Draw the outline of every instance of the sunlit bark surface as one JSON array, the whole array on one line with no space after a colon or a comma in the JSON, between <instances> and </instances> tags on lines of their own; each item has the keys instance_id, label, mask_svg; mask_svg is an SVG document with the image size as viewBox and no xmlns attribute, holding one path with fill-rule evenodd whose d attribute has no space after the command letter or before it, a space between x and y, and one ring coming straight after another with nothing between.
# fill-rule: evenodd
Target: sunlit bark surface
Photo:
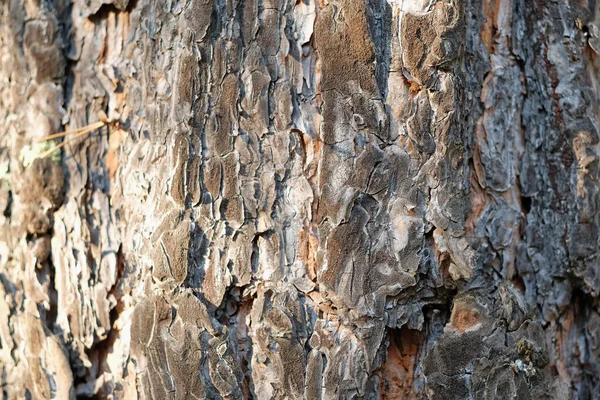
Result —
<instances>
[{"instance_id":1,"label":"sunlit bark surface","mask_svg":"<svg viewBox=\"0 0 600 400\"><path fill-rule=\"evenodd\" d=\"M595 1L465 0L1 0L0 15L0 398L11 399L578 399L600 399L599 137L597 132L600 35L600 5ZM98 123L93 132L42 141L53 134ZM45 158L44 151L69 141Z\"/></svg>"}]
</instances>

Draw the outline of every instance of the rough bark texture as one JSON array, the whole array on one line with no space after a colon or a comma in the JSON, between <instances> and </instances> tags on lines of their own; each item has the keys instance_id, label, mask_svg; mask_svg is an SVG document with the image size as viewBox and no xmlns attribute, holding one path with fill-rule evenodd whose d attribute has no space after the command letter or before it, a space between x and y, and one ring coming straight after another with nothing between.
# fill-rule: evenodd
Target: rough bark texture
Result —
<instances>
[{"instance_id":1,"label":"rough bark texture","mask_svg":"<svg viewBox=\"0 0 600 400\"><path fill-rule=\"evenodd\" d=\"M1 398L226 399L423 399L600 399L600 233L598 115L600 28L600 4L595 1L471 0L52 0L4 0L0 1L0 343ZM95 123L101 110L114 121L43 159L36 141L54 133Z\"/></svg>"}]
</instances>

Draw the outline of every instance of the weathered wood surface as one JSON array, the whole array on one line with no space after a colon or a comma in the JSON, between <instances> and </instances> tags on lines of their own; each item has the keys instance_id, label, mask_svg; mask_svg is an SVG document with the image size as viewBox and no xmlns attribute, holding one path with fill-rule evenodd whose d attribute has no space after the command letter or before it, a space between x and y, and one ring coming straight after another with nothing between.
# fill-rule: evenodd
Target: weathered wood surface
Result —
<instances>
[{"instance_id":1,"label":"weathered wood surface","mask_svg":"<svg viewBox=\"0 0 600 400\"><path fill-rule=\"evenodd\" d=\"M581 399L600 398L600 370L598 148L600 4L595 1L461 0L299 0L2 0L0 11L0 365L3 398L229 399L404 399ZM36 158L36 141L54 133L95 123L101 110L120 125L107 125L46 159Z\"/></svg>"}]
</instances>

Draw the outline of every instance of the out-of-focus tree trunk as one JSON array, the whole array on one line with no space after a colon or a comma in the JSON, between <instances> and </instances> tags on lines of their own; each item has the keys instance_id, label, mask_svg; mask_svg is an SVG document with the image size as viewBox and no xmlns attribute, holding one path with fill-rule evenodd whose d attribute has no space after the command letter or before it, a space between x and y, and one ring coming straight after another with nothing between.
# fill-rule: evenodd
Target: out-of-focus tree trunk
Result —
<instances>
[{"instance_id":1,"label":"out-of-focus tree trunk","mask_svg":"<svg viewBox=\"0 0 600 400\"><path fill-rule=\"evenodd\" d=\"M599 141L597 132L600 35L600 5L596 1L458 0L2 0L0 4L0 392L5 399L111 398L116 399L422 399L600 399ZM111 122L42 159L41 152L64 139L37 143L49 135L97 123L101 111Z\"/></svg>"}]
</instances>

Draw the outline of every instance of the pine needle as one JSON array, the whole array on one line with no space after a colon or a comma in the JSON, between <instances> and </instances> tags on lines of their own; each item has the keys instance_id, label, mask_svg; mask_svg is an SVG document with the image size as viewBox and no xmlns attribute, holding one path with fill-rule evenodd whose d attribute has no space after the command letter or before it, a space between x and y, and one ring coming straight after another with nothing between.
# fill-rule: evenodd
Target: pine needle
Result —
<instances>
[{"instance_id":1,"label":"pine needle","mask_svg":"<svg viewBox=\"0 0 600 400\"><path fill-rule=\"evenodd\" d=\"M43 142L54 139L67 136L72 135L75 135L65 140L61 143L51 148L43 153L38 157L43 158L48 156L57 150L65 146L65 145L82 136L106 125L106 122L102 121L97 122L77 129L50 135L42 139L38 140L38 142Z\"/></svg>"},{"instance_id":2,"label":"pine needle","mask_svg":"<svg viewBox=\"0 0 600 400\"><path fill-rule=\"evenodd\" d=\"M42 142L74 134L84 131L88 132L103 127L106 123L102 121L98 121L98 122L73 130L63 132L54 134L48 136L38 140L38 142Z\"/></svg>"}]
</instances>

